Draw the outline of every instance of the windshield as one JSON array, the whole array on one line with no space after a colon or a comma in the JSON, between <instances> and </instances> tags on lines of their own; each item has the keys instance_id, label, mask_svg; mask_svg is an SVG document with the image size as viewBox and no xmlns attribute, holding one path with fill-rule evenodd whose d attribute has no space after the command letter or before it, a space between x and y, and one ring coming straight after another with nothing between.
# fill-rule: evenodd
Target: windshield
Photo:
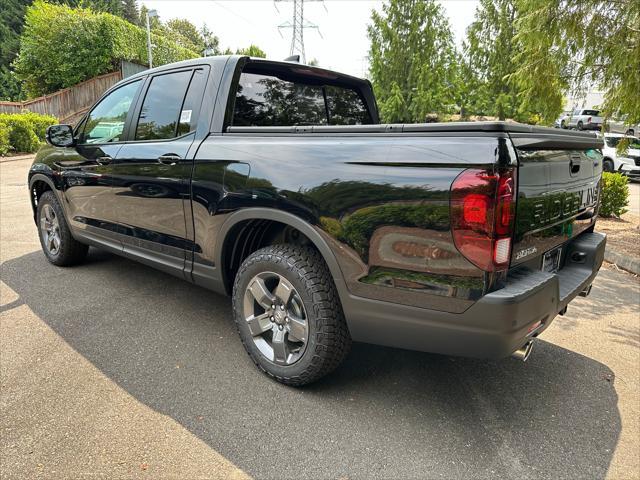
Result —
<instances>
[{"instance_id":1,"label":"windshield","mask_svg":"<svg viewBox=\"0 0 640 480\"><path fill-rule=\"evenodd\" d=\"M612 148L617 147L620 142L623 138L629 141L628 148L636 149L640 149L640 139L633 137L605 137L605 142L607 146Z\"/></svg>"}]
</instances>

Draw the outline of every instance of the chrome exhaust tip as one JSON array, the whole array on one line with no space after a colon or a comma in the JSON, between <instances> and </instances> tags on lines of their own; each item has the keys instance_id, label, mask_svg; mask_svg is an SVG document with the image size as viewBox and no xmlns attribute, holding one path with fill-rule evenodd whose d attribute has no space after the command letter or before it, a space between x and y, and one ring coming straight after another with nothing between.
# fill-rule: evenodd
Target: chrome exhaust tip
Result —
<instances>
[{"instance_id":1,"label":"chrome exhaust tip","mask_svg":"<svg viewBox=\"0 0 640 480\"><path fill-rule=\"evenodd\" d=\"M520 360L524 362L528 359L531 353L533 345L533 341L531 340L528 342L523 346L519 349L514 352L513 352L511 356L516 359Z\"/></svg>"}]
</instances>

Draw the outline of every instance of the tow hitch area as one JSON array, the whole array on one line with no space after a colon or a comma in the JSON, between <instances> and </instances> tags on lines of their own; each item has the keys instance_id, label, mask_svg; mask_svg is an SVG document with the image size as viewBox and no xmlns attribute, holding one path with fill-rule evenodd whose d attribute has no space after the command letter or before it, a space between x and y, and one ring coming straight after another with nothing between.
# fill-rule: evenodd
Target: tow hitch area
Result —
<instances>
[{"instance_id":1,"label":"tow hitch area","mask_svg":"<svg viewBox=\"0 0 640 480\"><path fill-rule=\"evenodd\" d=\"M579 293L579 296L584 297L586 297L591 293L592 285L587 286L584 290Z\"/></svg>"}]
</instances>

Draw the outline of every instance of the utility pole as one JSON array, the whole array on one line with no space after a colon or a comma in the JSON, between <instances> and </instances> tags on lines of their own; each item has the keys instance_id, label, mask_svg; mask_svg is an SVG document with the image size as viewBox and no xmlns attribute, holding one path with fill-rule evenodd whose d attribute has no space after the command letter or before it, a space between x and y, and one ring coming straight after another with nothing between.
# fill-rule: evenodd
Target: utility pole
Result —
<instances>
[{"instance_id":1,"label":"utility pole","mask_svg":"<svg viewBox=\"0 0 640 480\"><path fill-rule=\"evenodd\" d=\"M146 14L146 18L147 40L148 54L149 68L153 68L152 53L151 31L150 26L150 18L154 18L158 16L157 11L155 10L149 10Z\"/></svg>"},{"instance_id":2,"label":"utility pole","mask_svg":"<svg viewBox=\"0 0 640 480\"><path fill-rule=\"evenodd\" d=\"M288 21L283 23L278 26L279 31L284 28L292 28L292 35L290 51L289 55L299 54L301 58L302 63L306 63L306 58L304 42L304 29L315 29L322 38L318 25L305 20L304 15L304 6L305 2L320 1L324 4L324 0L274 0L274 4L284 1L293 3L293 16L292 21Z\"/></svg>"}]
</instances>

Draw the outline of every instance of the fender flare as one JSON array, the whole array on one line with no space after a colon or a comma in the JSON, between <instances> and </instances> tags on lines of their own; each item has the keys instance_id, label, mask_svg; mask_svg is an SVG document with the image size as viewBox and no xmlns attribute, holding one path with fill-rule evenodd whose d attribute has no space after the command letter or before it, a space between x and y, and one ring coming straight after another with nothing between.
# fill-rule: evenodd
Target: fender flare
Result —
<instances>
[{"instance_id":1,"label":"fender flare","mask_svg":"<svg viewBox=\"0 0 640 480\"><path fill-rule=\"evenodd\" d=\"M32 192L33 187L34 183L38 181L42 181L47 184L54 193L58 199L62 206L62 200L58 189L52 179L48 176L44 174L40 173L34 173L29 179L29 196L30 204L32 208L34 219L35 221L36 209L33 199ZM62 210L66 218L66 212L63 206Z\"/></svg>"},{"instance_id":2,"label":"fender flare","mask_svg":"<svg viewBox=\"0 0 640 480\"><path fill-rule=\"evenodd\" d=\"M251 207L234 212L226 219L218 233L215 249L215 265L219 266L223 282L226 286L227 280L222 257L224 246L232 229L242 221L253 220L272 220L295 228L305 235L314 245L322 256L329 269L340 298L343 304L347 299L348 295L343 274L336 257L328 243L314 226L300 217L284 211L269 208L257 207Z\"/></svg>"}]
</instances>

